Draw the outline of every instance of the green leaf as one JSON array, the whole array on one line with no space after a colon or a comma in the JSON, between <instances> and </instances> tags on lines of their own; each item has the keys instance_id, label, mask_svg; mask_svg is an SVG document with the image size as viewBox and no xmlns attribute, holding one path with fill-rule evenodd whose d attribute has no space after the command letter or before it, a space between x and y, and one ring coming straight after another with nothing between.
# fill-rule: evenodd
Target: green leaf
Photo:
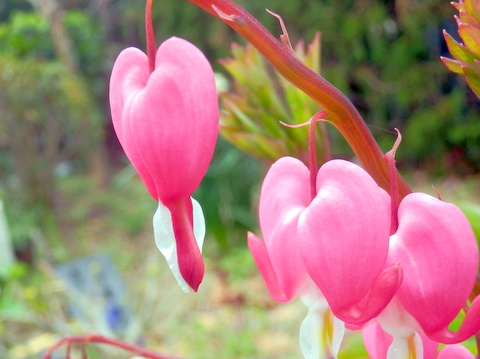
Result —
<instances>
[{"instance_id":1,"label":"green leaf","mask_svg":"<svg viewBox=\"0 0 480 359\"><path fill-rule=\"evenodd\" d=\"M473 64L476 57L463 45L455 41L448 33L444 32L444 36L449 50L452 56L459 60L467 62Z\"/></svg>"}]
</instances>

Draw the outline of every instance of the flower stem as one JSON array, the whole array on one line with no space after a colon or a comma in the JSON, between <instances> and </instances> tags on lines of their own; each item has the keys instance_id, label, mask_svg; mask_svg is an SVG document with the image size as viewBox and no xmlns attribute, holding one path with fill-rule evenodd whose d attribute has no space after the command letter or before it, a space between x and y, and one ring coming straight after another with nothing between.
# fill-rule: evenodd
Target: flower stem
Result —
<instances>
[{"instance_id":1,"label":"flower stem","mask_svg":"<svg viewBox=\"0 0 480 359\"><path fill-rule=\"evenodd\" d=\"M317 159L315 139L315 133L316 123L321 120L325 118L327 115L326 111L322 111L317 113L311 118L310 123L308 143L308 147L309 167L310 175L311 197L312 201L316 197L317 191L316 185L317 169Z\"/></svg>"},{"instance_id":2,"label":"flower stem","mask_svg":"<svg viewBox=\"0 0 480 359\"><path fill-rule=\"evenodd\" d=\"M276 70L289 81L322 106L329 114L326 120L334 125L344 137L364 167L383 189L389 191L389 171L382 152L357 110L345 95L327 81L306 66L279 41L262 26L255 18L242 8L229 0L187 0L223 21L257 48ZM403 197L411 192L404 180L399 175L398 182L400 195Z\"/></svg>"},{"instance_id":3,"label":"flower stem","mask_svg":"<svg viewBox=\"0 0 480 359\"><path fill-rule=\"evenodd\" d=\"M73 336L64 338L51 347L44 356L43 359L51 359L54 352L63 345L67 345L67 352L66 357L70 357L70 351L72 343L81 343L85 345L89 343L97 343L110 345L133 353L137 356L142 357L148 359L181 359L179 358L173 357L160 354L142 347L111 338L108 338L101 335L88 335L84 336Z\"/></svg>"},{"instance_id":4,"label":"flower stem","mask_svg":"<svg viewBox=\"0 0 480 359\"><path fill-rule=\"evenodd\" d=\"M148 55L150 73L152 73L155 69L156 43L155 39L152 21L152 15L151 11L152 5L154 0L147 0L146 6L145 17L146 42L147 50L147 57Z\"/></svg>"}]
</instances>

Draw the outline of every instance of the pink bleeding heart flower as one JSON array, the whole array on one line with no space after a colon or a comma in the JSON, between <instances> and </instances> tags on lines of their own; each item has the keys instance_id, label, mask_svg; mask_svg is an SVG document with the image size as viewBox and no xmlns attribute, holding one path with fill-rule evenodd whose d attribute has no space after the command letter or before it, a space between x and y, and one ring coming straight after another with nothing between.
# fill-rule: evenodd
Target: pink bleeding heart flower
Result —
<instances>
[{"instance_id":1,"label":"pink bleeding heart flower","mask_svg":"<svg viewBox=\"0 0 480 359\"><path fill-rule=\"evenodd\" d=\"M448 344L457 343L465 340L480 330L480 298L476 298L472 303L458 332L454 333L448 330L448 325L465 306L474 285L477 275L479 259L477 243L469 222L459 208L452 204L422 193L413 193L406 196L400 204L398 211L398 228L391 238L389 257L390 263L401 263L404 271L404 278L396 296L400 304L398 311L404 310L415 319L423 332L432 340ZM402 324L392 322L382 319L381 326L393 328ZM411 326L413 331L419 329Z\"/></svg>"},{"instance_id":2,"label":"pink bleeding heart flower","mask_svg":"<svg viewBox=\"0 0 480 359\"><path fill-rule=\"evenodd\" d=\"M316 182L317 195L300 216L298 228L303 262L309 275L325 297L334 315L348 324L363 324L379 314L387 305L394 295L402 279L402 268L396 264L385 268L389 244L390 222L390 199L387 193L379 187L370 175L359 166L343 160L332 160L323 165L318 172Z\"/></svg>"},{"instance_id":3,"label":"pink bleeding heart flower","mask_svg":"<svg viewBox=\"0 0 480 359\"><path fill-rule=\"evenodd\" d=\"M261 189L259 219L264 241L250 233L248 239L249 248L273 298L282 302L291 300L299 295L308 308L308 313L300 328L300 345L305 358L317 358L337 357L346 323L363 324L380 313L394 295L402 278L402 271L398 264L386 269L390 224L390 198L363 169L347 161L333 160L323 165L317 174L316 189L311 188L311 173L303 163L291 157L284 157L273 164L266 176Z\"/></svg>"},{"instance_id":4,"label":"pink bleeding heart flower","mask_svg":"<svg viewBox=\"0 0 480 359\"><path fill-rule=\"evenodd\" d=\"M308 169L298 160L286 157L279 160L270 169L263 184L260 199L260 224L265 242L249 234L249 247L256 262L273 297L280 301L290 300L301 292L309 276L323 294L335 317L348 323L357 324L364 323L380 313L394 295L402 278L401 268L397 264L385 269L388 250L390 223L390 198L361 167L342 160L332 160L321 166L317 176L317 196L311 201Z\"/></svg>"},{"instance_id":5,"label":"pink bleeding heart flower","mask_svg":"<svg viewBox=\"0 0 480 359\"><path fill-rule=\"evenodd\" d=\"M393 149L386 155L391 177L391 199L392 209L390 246L387 263L401 263L404 274L403 280L394 298L376 320L386 334L391 337L387 355L389 359L423 356L422 342L432 341L436 343L454 344L462 341L475 334L480 328L480 298L474 300L459 331L455 333L448 330L448 325L466 305L475 282L478 268L478 249L475 237L468 221L459 208L454 205L422 193L410 193L400 202L396 181L395 154L401 140L401 135L399 135ZM428 340L415 340L419 336L427 336Z\"/></svg>"},{"instance_id":6,"label":"pink bleeding heart flower","mask_svg":"<svg viewBox=\"0 0 480 359\"><path fill-rule=\"evenodd\" d=\"M159 208L154 218L154 227L157 246L165 256L178 282L185 291L192 289L196 291L203 278L204 268L201 252L205 230L203 214L200 205L191 198L206 172L213 155L218 132L219 109L214 76L211 66L200 50L186 40L173 37L162 43L153 59L149 59L143 52L135 48L128 48L121 52L114 65L110 83L110 101L113 124L118 138L127 156L139 174L152 197L159 202Z\"/></svg>"}]
</instances>

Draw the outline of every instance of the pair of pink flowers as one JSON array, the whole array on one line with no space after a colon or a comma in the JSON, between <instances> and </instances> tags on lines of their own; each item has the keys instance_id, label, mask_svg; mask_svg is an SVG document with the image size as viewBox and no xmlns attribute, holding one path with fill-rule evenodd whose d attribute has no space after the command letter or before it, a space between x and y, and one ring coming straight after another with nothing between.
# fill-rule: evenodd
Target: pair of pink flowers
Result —
<instances>
[{"instance_id":1,"label":"pair of pink flowers","mask_svg":"<svg viewBox=\"0 0 480 359\"><path fill-rule=\"evenodd\" d=\"M417 333L424 333L430 340L443 343L458 343L475 334L480 328L480 298L473 302L459 331L455 333L448 331L448 325L465 306L474 284L478 267L478 248L473 232L466 218L456 206L422 193L412 193L404 198L397 209L386 192L359 166L342 160L333 160L323 165L317 173L316 196L312 199L310 195L309 170L298 160L286 157L279 160L271 167L263 183L260 199L259 218L264 241L249 233L249 247L271 294L277 301L288 301L310 290L309 281L313 281L327 301L333 315L352 328L358 328L375 319L393 339L391 351L396 351ZM367 336L373 341L380 331L369 331Z\"/></svg>"}]
</instances>

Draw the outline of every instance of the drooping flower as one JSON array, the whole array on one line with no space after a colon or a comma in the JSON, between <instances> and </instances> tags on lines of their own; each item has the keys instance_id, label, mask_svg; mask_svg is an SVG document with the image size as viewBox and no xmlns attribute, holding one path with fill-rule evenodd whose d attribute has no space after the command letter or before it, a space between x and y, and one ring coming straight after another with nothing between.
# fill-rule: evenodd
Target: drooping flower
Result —
<instances>
[{"instance_id":1,"label":"drooping flower","mask_svg":"<svg viewBox=\"0 0 480 359\"><path fill-rule=\"evenodd\" d=\"M396 183L392 179L391 184L392 212L392 225L388 258L387 263L401 263L404 273L403 280L395 297L376 320L385 332L393 337L387 355L389 359L419 356L423 355L422 341L414 339L420 335L425 335L434 342L449 344L454 344L465 340L480 330L480 298L474 299L460 328L456 333L449 331L448 326L461 310L466 307L476 279L479 261L477 242L469 222L458 207L423 193L410 193L400 203ZM393 179L396 174L394 155L401 139L400 135L392 150L385 156Z\"/></svg>"},{"instance_id":2,"label":"drooping flower","mask_svg":"<svg viewBox=\"0 0 480 359\"><path fill-rule=\"evenodd\" d=\"M110 84L110 101L113 123L118 138L127 156L139 174L152 197L160 203L154 218L154 230L157 245L166 258L177 280L184 291L191 289L196 291L203 278L204 268L201 252L205 230L203 214L200 206L191 196L200 183L206 172L213 155L218 132L219 110L214 76L211 66L200 50L186 40L174 37L164 42L153 55L149 51L149 57L136 48L127 48L118 56L113 69Z\"/></svg>"},{"instance_id":3,"label":"drooping flower","mask_svg":"<svg viewBox=\"0 0 480 359\"><path fill-rule=\"evenodd\" d=\"M392 236L390 242L389 263L401 263L404 271L404 278L396 296L399 303L397 311L405 310L404 318L409 314L418 324L419 328L411 326L412 332L420 328L431 340L449 344L462 342L480 330L480 298L474 300L458 332L454 333L448 330L448 326L465 306L475 282L478 268L479 259L477 243L469 222L459 208L452 204L422 193L413 193L403 198L398 210L398 229ZM393 328L403 326L399 321L381 318L380 322L384 328L388 327Z\"/></svg>"},{"instance_id":4,"label":"drooping flower","mask_svg":"<svg viewBox=\"0 0 480 359\"><path fill-rule=\"evenodd\" d=\"M330 331L331 342L326 345L331 355L336 356L343 331L343 322L362 324L379 314L396 292L402 276L401 268L396 265L385 269L388 250L390 201L388 196L363 169L349 162L341 160L332 160L322 166L317 175L317 194L312 201L309 170L298 160L286 156L273 164L266 177L261 189L259 218L264 241L253 235L249 234L249 248L272 296L279 301L288 301L300 295L310 310L301 330L302 350L306 357L318 357L310 354L325 350L325 345L318 345L308 334L313 327L314 336L318 329ZM333 313L334 318L330 318L328 313Z\"/></svg>"},{"instance_id":5,"label":"drooping flower","mask_svg":"<svg viewBox=\"0 0 480 359\"><path fill-rule=\"evenodd\" d=\"M332 160L323 165L318 172L316 184L317 192L315 197L299 218L300 245L305 266L309 275L324 295L334 315L349 324L362 324L376 316L384 309L395 293L402 278L402 270L396 263L385 268L389 244L390 216L390 199L387 193L379 187L370 175L359 166L343 160Z\"/></svg>"}]
</instances>

